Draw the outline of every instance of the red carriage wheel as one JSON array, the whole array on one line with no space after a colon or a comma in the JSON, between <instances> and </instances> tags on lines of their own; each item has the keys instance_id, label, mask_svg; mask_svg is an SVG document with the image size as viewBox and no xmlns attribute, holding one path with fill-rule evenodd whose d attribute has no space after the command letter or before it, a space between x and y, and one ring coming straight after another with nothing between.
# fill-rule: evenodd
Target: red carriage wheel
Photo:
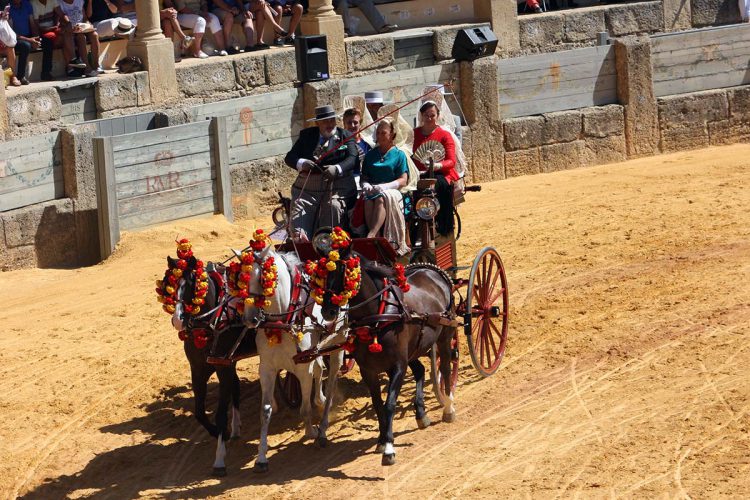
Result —
<instances>
[{"instance_id":1,"label":"red carriage wheel","mask_svg":"<svg viewBox=\"0 0 750 500\"><path fill-rule=\"evenodd\" d=\"M490 376L497 370L505 353L508 324L508 292L506 276L500 256L493 247L484 247L474 260L468 285L464 326L473 365L483 377Z\"/></svg>"},{"instance_id":2,"label":"red carriage wheel","mask_svg":"<svg viewBox=\"0 0 750 500\"><path fill-rule=\"evenodd\" d=\"M294 374L285 371L281 371L277 374L276 385L278 392L282 399L289 408L299 408L301 404L301 399L302 399L300 382Z\"/></svg>"},{"instance_id":3,"label":"red carriage wheel","mask_svg":"<svg viewBox=\"0 0 750 500\"><path fill-rule=\"evenodd\" d=\"M431 361L431 378L433 386L433 391L441 406L445 406L447 402L447 398L450 393L454 393L458 379L459 361L459 354L458 329L456 329L451 340L451 362L450 367L451 369L449 383L449 391L446 391L439 370L440 358L438 353L437 346L434 345L430 353Z\"/></svg>"}]
</instances>

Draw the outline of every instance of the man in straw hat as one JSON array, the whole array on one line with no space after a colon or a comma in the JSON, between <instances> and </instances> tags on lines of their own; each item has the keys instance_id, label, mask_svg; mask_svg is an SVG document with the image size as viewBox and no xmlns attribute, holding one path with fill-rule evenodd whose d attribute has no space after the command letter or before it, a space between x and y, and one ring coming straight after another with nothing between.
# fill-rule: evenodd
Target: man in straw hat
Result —
<instances>
[{"instance_id":1,"label":"man in straw hat","mask_svg":"<svg viewBox=\"0 0 750 500\"><path fill-rule=\"evenodd\" d=\"M358 158L358 150L351 134L336 125L337 114L331 105L315 108L315 117L307 121L317 125L302 130L299 137L285 158L285 163L299 172L292 188L292 206L291 221L292 237L303 240L310 239L317 227L347 225L345 214L355 201L357 190L353 174Z\"/></svg>"}]
</instances>

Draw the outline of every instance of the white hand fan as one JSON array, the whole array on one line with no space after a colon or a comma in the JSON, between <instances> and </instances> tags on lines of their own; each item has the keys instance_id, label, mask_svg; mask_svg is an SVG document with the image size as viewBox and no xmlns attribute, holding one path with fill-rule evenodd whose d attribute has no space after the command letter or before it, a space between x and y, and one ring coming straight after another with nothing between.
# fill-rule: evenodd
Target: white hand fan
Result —
<instances>
[{"instance_id":1,"label":"white hand fan","mask_svg":"<svg viewBox=\"0 0 750 500\"><path fill-rule=\"evenodd\" d=\"M414 153L414 158L423 164L427 164L431 158L435 162L441 162L445 157L445 150L442 144L439 141L431 140L423 143L419 147Z\"/></svg>"}]
</instances>

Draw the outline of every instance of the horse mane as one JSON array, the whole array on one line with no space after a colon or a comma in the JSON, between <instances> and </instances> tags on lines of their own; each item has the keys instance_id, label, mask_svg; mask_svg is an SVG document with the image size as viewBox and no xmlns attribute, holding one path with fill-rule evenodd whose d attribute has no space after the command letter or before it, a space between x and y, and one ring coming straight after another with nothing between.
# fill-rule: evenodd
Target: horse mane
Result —
<instances>
[{"instance_id":1,"label":"horse mane","mask_svg":"<svg viewBox=\"0 0 750 500\"><path fill-rule=\"evenodd\" d=\"M395 273L392 267L381 264L376 261L368 259L360 254L356 254L360 259L360 265L363 270L380 278L393 278Z\"/></svg>"},{"instance_id":2,"label":"horse mane","mask_svg":"<svg viewBox=\"0 0 750 500\"><path fill-rule=\"evenodd\" d=\"M454 287L453 286L453 279L441 268L435 264L429 263L423 262L425 263L414 263L407 265L405 269L405 273L407 276L419 270L425 269L426 270L430 270L439 274L450 288Z\"/></svg>"}]
</instances>

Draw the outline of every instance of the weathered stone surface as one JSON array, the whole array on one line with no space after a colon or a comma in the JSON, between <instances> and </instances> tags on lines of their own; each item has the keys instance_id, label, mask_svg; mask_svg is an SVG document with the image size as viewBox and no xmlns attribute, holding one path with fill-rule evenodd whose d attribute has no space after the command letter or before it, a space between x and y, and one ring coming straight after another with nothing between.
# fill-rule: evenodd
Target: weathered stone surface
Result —
<instances>
[{"instance_id":1,"label":"weathered stone surface","mask_svg":"<svg viewBox=\"0 0 750 500\"><path fill-rule=\"evenodd\" d=\"M729 90L727 94L729 105L729 112L731 117L735 119L746 118L750 118L750 87L743 87L735 89Z\"/></svg>"},{"instance_id":2,"label":"weathered stone surface","mask_svg":"<svg viewBox=\"0 0 750 500\"><path fill-rule=\"evenodd\" d=\"M532 16L526 16L519 19L520 35L520 48L537 48L559 44L563 42L564 26L563 17L556 14L543 14Z\"/></svg>"},{"instance_id":3,"label":"weathered stone surface","mask_svg":"<svg viewBox=\"0 0 750 500\"><path fill-rule=\"evenodd\" d=\"M650 155L658 152L659 142L659 120L656 99L653 92L651 54L651 45L648 37L626 37L615 41L615 54L617 74L617 93L619 103L625 106L625 134L629 157L636 157Z\"/></svg>"},{"instance_id":4,"label":"weathered stone surface","mask_svg":"<svg viewBox=\"0 0 750 500\"><path fill-rule=\"evenodd\" d=\"M2 242L0 242L0 271L8 271L16 269L35 267L36 263L36 253L34 247L31 245L19 247L5 248Z\"/></svg>"},{"instance_id":5,"label":"weathered stone surface","mask_svg":"<svg viewBox=\"0 0 750 500\"><path fill-rule=\"evenodd\" d=\"M267 84L266 78L265 57L258 52L235 59L234 61L236 80L239 85L244 88L251 88ZM295 75L292 81L296 78L296 64L295 67Z\"/></svg>"},{"instance_id":6,"label":"weathered stone surface","mask_svg":"<svg viewBox=\"0 0 750 500\"><path fill-rule=\"evenodd\" d=\"M662 6L661 0L652 2L644 2L633 4L620 5L606 9L606 25L608 30L612 36L621 36L633 34L658 32L663 30L664 22Z\"/></svg>"},{"instance_id":7,"label":"weathered stone surface","mask_svg":"<svg viewBox=\"0 0 750 500\"><path fill-rule=\"evenodd\" d=\"M479 24L468 24L456 25L445 27L437 27L433 29L433 47L435 59L439 61L440 60L452 59L452 49L457 33L463 29L470 28L474 28L480 26L487 26L487 23L481 23Z\"/></svg>"},{"instance_id":8,"label":"weathered stone surface","mask_svg":"<svg viewBox=\"0 0 750 500\"><path fill-rule=\"evenodd\" d=\"M361 39L350 39L346 40L346 47L348 63L350 71L367 71L382 68L393 65L394 61L394 45L393 38L389 36L378 36Z\"/></svg>"},{"instance_id":9,"label":"weathered stone surface","mask_svg":"<svg viewBox=\"0 0 750 500\"><path fill-rule=\"evenodd\" d=\"M235 90L236 84L234 67L231 60L222 60L218 58L213 58L194 65L176 67L176 74L178 86L181 93L186 96L209 95L220 92L227 92Z\"/></svg>"},{"instance_id":10,"label":"weathered stone surface","mask_svg":"<svg viewBox=\"0 0 750 500\"><path fill-rule=\"evenodd\" d=\"M138 106L138 95L135 74L115 74L106 78L102 78L97 81L95 88L95 98L98 111L103 112L118 109Z\"/></svg>"},{"instance_id":11,"label":"weathered stone surface","mask_svg":"<svg viewBox=\"0 0 750 500\"><path fill-rule=\"evenodd\" d=\"M92 138L98 135L96 126L85 123L81 123L61 130L63 165L64 191L67 196L76 200L76 209L97 209L97 201L94 152Z\"/></svg>"},{"instance_id":12,"label":"weathered stone surface","mask_svg":"<svg viewBox=\"0 0 750 500\"><path fill-rule=\"evenodd\" d=\"M463 110L469 126L482 120L488 123L500 122L499 107L497 57L493 56L478 59L472 62L460 62L459 67L460 97Z\"/></svg>"},{"instance_id":13,"label":"weathered stone surface","mask_svg":"<svg viewBox=\"0 0 750 500\"><path fill-rule=\"evenodd\" d=\"M266 80L269 85L287 84L295 81L297 77L296 70L295 53L293 49L285 49L283 50L274 50L265 55Z\"/></svg>"},{"instance_id":14,"label":"weathered stone surface","mask_svg":"<svg viewBox=\"0 0 750 500\"><path fill-rule=\"evenodd\" d=\"M151 101L155 104L166 104L178 100L180 96L179 88L174 59L174 46L171 40L164 39L132 40L127 45L128 55L139 57L147 70L147 76Z\"/></svg>"},{"instance_id":15,"label":"weathered stone surface","mask_svg":"<svg viewBox=\"0 0 750 500\"><path fill-rule=\"evenodd\" d=\"M9 126L8 119L8 112L6 94L4 85L0 85L0 140L4 140L8 131Z\"/></svg>"},{"instance_id":16,"label":"weathered stone surface","mask_svg":"<svg viewBox=\"0 0 750 500\"><path fill-rule=\"evenodd\" d=\"M580 167L580 148L579 141L547 145L540 147L540 168L541 172L550 172Z\"/></svg>"},{"instance_id":17,"label":"weathered stone surface","mask_svg":"<svg viewBox=\"0 0 750 500\"><path fill-rule=\"evenodd\" d=\"M469 162L469 171L467 175L467 181L476 182L483 182L504 179L505 175L502 142L502 123L496 122L491 125L487 124L483 125L475 124L470 127L463 127L463 142L464 152Z\"/></svg>"},{"instance_id":18,"label":"weathered stone surface","mask_svg":"<svg viewBox=\"0 0 750 500\"><path fill-rule=\"evenodd\" d=\"M505 147L507 151L511 151L531 148L542 144L542 132L546 123L542 116L531 116L529 117L513 118L504 121L505 141Z\"/></svg>"},{"instance_id":19,"label":"weathered stone surface","mask_svg":"<svg viewBox=\"0 0 750 500\"><path fill-rule=\"evenodd\" d=\"M477 21L489 21L494 33L503 35L498 36L498 52L503 53L510 53L519 50L519 17L517 14L517 5L512 2L508 2L504 0L473 0L474 14Z\"/></svg>"},{"instance_id":20,"label":"weathered stone surface","mask_svg":"<svg viewBox=\"0 0 750 500\"><path fill-rule=\"evenodd\" d=\"M732 124L730 120L722 120L716 122L708 123L707 127L709 144L713 146L731 144L739 141L732 129Z\"/></svg>"},{"instance_id":21,"label":"weathered stone surface","mask_svg":"<svg viewBox=\"0 0 750 500\"><path fill-rule=\"evenodd\" d=\"M577 110L567 111L548 113L543 115L544 123L542 134L542 144L550 144L574 141L580 137L582 128L582 122L581 113Z\"/></svg>"},{"instance_id":22,"label":"weathered stone surface","mask_svg":"<svg viewBox=\"0 0 750 500\"><path fill-rule=\"evenodd\" d=\"M708 134L706 124L697 124L692 126L666 129L662 129L661 134L661 149L664 153L701 148L709 146Z\"/></svg>"},{"instance_id":23,"label":"weathered stone surface","mask_svg":"<svg viewBox=\"0 0 750 500\"><path fill-rule=\"evenodd\" d=\"M598 165L615 162L623 161L627 158L625 138L624 135L615 135L602 138L594 137L588 137L579 144L580 161L582 166Z\"/></svg>"},{"instance_id":24,"label":"weathered stone surface","mask_svg":"<svg viewBox=\"0 0 750 500\"><path fill-rule=\"evenodd\" d=\"M235 218L244 219L255 217L261 215L271 206L278 202L278 191L287 192L296 177L296 172L284 164L283 156L277 156L249 162L233 166L231 172L232 200L233 213Z\"/></svg>"},{"instance_id":25,"label":"weathered stone surface","mask_svg":"<svg viewBox=\"0 0 750 500\"><path fill-rule=\"evenodd\" d=\"M304 119L314 118L315 114L315 108L324 105L332 105L335 107L342 102L341 89L338 80L327 80L323 81L305 83L303 87L304 108Z\"/></svg>"},{"instance_id":26,"label":"weathered stone surface","mask_svg":"<svg viewBox=\"0 0 750 500\"><path fill-rule=\"evenodd\" d=\"M623 107L618 105L608 105L586 108L582 110L583 124L583 132L585 136L598 137L606 137L612 135L619 135L624 133L624 116Z\"/></svg>"},{"instance_id":27,"label":"weathered stone surface","mask_svg":"<svg viewBox=\"0 0 750 500\"><path fill-rule=\"evenodd\" d=\"M677 31L691 28L691 0L662 0L662 4L664 21L664 27L665 31Z\"/></svg>"},{"instance_id":28,"label":"weathered stone surface","mask_svg":"<svg viewBox=\"0 0 750 500\"><path fill-rule=\"evenodd\" d=\"M595 40L598 32L606 31L605 18L604 10L583 10L579 11L573 10L571 11L564 11L563 19L564 25L564 40L567 42L586 42Z\"/></svg>"},{"instance_id":29,"label":"weathered stone surface","mask_svg":"<svg viewBox=\"0 0 750 500\"><path fill-rule=\"evenodd\" d=\"M62 107L60 99L56 89L47 87L15 95L7 98L8 116L10 125L21 126L60 119Z\"/></svg>"},{"instance_id":30,"label":"weathered stone surface","mask_svg":"<svg viewBox=\"0 0 750 500\"><path fill-rule=\"evenodd\" d=\"M146 71L133 73L136 82L137 102L137 106L145 106L151 104L152 101L148 78L148 73Z\"/></svg>"},{"instance_id":31,"label":"weathered stone surface","mask_svg":"<svg viewBox=\"0 0 750 500\"><path fill-rule=\"evenodd\" d=\"M540 173L540 157L539 148L534 147L530 149L506 152L504 156L505 170L506 178L524 175L528 175Z\"/></svg>"},{"instance_id":32,"label":"weathered stone surface","mask_svg":"<svg viewBox=\"0 0 750 500\"><path fill-rule=\"evenodd\" d=\"M660 98L658 102L661 129L678 128L692 126L705 126L706 122L724 120L729 118L729 105L726 90L714 90L704 92Z\"/></svg>"},{"instance_id":33,"label":"weathered stone surface","mask_svg":"<svg viewBox=\"0 0 750 500\"><path fill-rule=\"evenodd\" d=\"M740 23L741 19L738 2L734 0L690 0L692 21L693 27L700 27L736 23Z\"/></svg>"}]
</instances>

